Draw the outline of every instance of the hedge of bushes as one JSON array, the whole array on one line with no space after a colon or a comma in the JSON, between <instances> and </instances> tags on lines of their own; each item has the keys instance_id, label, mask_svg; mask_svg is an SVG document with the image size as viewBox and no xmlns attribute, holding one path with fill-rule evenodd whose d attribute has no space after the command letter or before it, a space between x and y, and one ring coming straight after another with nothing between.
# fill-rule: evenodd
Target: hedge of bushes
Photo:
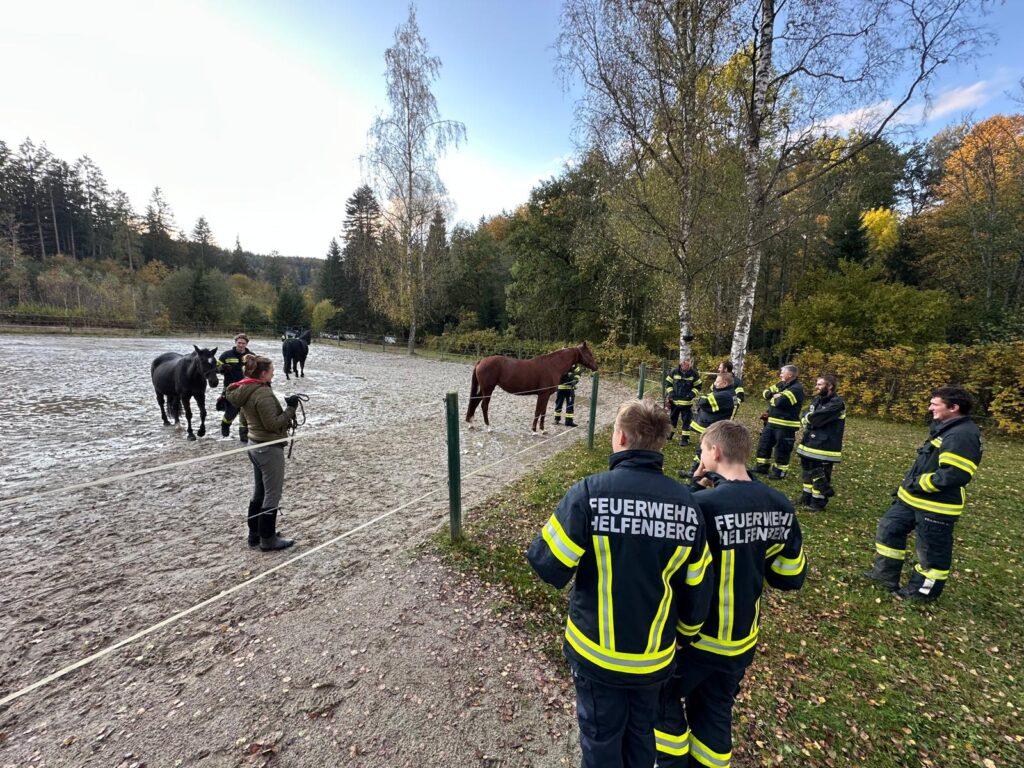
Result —
<instances>
[{"instance_id":1,"label":"hedge of bushes","mask_svg":"<svg viewBox=\"0 0 1024 768\"><path fill-rule=\"evenodd\" d=\"M882 350L869 350L860 355L829 354L814 350L802 350L793 361L801 370L804 386L810 396L815 376L828 372L838 375L840 391L850 413L904 422L919 422L926 417L927 402L933 388L949 384L963 387L976 396L978 421L984 426L1011 435L1024 436L1024 342L1006 342L974 346L934 345L921 349L901 346ZM572 345L568 342L541 342L516 339L489 329L461 334L427 338L426 345L430 349L471 356L502 354L520 357L530 357ZM641 362L646 363L648 382L658 382L662 359L645 347L604 342L591 346L602 372L636 376ZM747 356L743 378L749 398L758 399L763 388L777 380L777 369L754 356ZM695 350L696 365L701 372L714 371L719 360L697 346Z\"/></svg>"}]
</instances>

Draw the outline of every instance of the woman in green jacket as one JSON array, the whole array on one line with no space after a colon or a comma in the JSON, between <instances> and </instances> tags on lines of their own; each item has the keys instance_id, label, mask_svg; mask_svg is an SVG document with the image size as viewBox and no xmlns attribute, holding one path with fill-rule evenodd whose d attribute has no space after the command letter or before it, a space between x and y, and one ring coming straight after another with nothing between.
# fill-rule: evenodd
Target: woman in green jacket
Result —
<instances>
[{"instance_id":1,"label":"woman in green jacket","mask_svg":"<svg viewBox=\"0 0 1024 768\"><path fill-rule=\"evenodd\" d=\"M274 367L270 358L246 354L243 362L245 378L229 386L226 396L227 400L242 412L248 425L250 448L248 455L253 465L255 486L248 510L248 543L265 551L285 549L295 542L277 535L276 520L282 492L285 469L284 442L267 445L260 444L288 437L287 431L294 419L298 397L285 397L287 407L283 408L271 389Z\"/></svg>"}]
</instances>

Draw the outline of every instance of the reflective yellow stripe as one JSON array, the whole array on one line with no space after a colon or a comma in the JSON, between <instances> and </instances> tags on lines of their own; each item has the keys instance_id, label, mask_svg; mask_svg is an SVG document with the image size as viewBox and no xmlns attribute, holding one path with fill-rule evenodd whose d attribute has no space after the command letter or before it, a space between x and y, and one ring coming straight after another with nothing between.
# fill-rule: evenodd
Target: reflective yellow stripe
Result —
<instances>
[{"instance_id":1,"label":"reflective yellow stripe","mask_svg":"<svg viewBox=\"0 0 1024 768\"><path fill-rule=\"evenodd\" d=\"M950 452L945 452L940 454L938 461L939 465L945 464L957 467L963 470L972 476L976 472L978 465L966 458Z\"/></svg>"},{"instance_id":2,"label":"reflective yellow stripe","mask_svg":"<svg viewBox=\"0 0 1024 768\"><path fill-rule=\"evenodd\" d=\"M687 569L686 584L693 586L697 586L703 581L706 571L708 565L712 563L712 557L706 543L699 562L690 564Z\"/></svg>"},{"instance_id":3,"label":"reflective yellow stripe","mask_svg":"<svg viewBox=\"0 0 1024 768\"><path fill-rule=\"evenodd\" d=\"M790 404L796 405L797 401L796 395L790 390L785 390L782 394L792 403Z\"/></svg>"},{"instance_id":4,"label":"reflective yellow stripe","mask_svg":"<svg viewBox=\"0 0 1024 768\"><path fill-rule=\"evenodd\" d=\"M612 568L609 539L607 536L594 536L593 541L598 573L598 617L600 646L606 650L614 651L615 647L612 587Z\"/></svg>"},{"instance_id":5,"label":"reflective yellow stripe","mask_svg":"<svg viewBox=\"0 0 1024 768\"><path fill-rule=\"evenodd\" d=\"M721 572L719 576L718 632L718 639L724 641L729 639L732 633L734 596L733 589L735 551L730 550L723 550L721 561Z\"/></svg>"},{"instance_id":6,"label":"reflective yellow stripe","mask_svg":"<svg viewBox=\"0 0 1024 768\"><path fill-rule=\"evenodd\" d=\"M698 633L702 625L703 624L691 625L687 625L677 620L676 631L685 636L692 636Z\"/></svg>"},{"instance_id":7,"label":"reflective yellow stripe","mask_svg":"<svg viewBox=\"0 0 1024 768\"><path fill-rule=\"evenodd\" d=\"M875 547L877 554L881 555L881 556L902 561L905 557L905 550L899 550L888 547L878 542L875 542Z\"/></svg>"},{"instance_id":8,"label":"reflective yellow stripe","mask_svg":"<svg viewBox=\"0 0 1024 768\"><path fill-rule=\"evenodd\" d=\"M663 595L650 629L648 644L645 652L649 654L655 652L666 624L673 597L673 590L670 584L670 579L688 558L691 547L677 547L662 573Z\"/></svg>"},{"instance_id":9,"label":"reflective yellow stripe","mask_svg":"<svg viewBox=\"0 0 1024 768\"><path fill-rule=\"evenodd\" d=\"M900 487L897 494L899 499L908 505L916 508L941 514L954 515L960 515L964 508L966 495L964 489L960 487L961 499L961 504L951 504L931 501L914 496L904 488Z\"/></svg>"},{"instance_id":10,"label":"reflective yellow stripe","mask_svg":"<svg viewBox=\"0 0 1024 768\"><path fill-rule=\"evenodd\" d=\"M783 550L785 545L782 543L777 543L772 545L767 549L766 556L766 560L771 558Z\"/></svg>"},{"instance_id":11,"label":"reflective yellow stripe","mask_svg":"<svg viewBox=\"0 0 1024 768\"><path fill-rule=\"evenodd\" d=\"M701 633L693 644L693 647L702 650L719 655L730 656L739 655L748 651L756 645L759 630L755 627L754 631L747 637L736 641L711 637Z\"/></svg>"},{"instance_id":12,"label":"reflective yellow stripe","mask_svg":"<svg viewBox=\"0 0 1024 768\"><path fill-rule=\"evenodd\" d=\"M932 481L933 473L928 473L921 476L918 481L922 489L927 492L936 492L939 490L937 486L936 487Z\"/></svg>"},{"instance_id":13,"label":"reflective yellow stripe","mask_svg":"<svg viewBox=\"0 0 1024 768\"><path fill-rule=\"evenodd\" d=\"M950 572L950 570L925 569L919 564L915 565L915 570L926 578L937 580L947 580Z\"/></svg>"},{"instance_id":14,"label":"reflective yellow stripe","mask_svg":"<svg viewBox=\"0 0 1024 768\"><path fill-rule=\"evenodd\" d=\"M618 652L601 647L585 636L569 618L567 624L565 636L570 645L584 658L595 665L606 669L633 674L648 674L662 669L673 661L675 649L675 639L672 638L667 647L653 654L634 654Z\"/></svg>"},{"instance_id":15,"label":"reflective yellow stripe","mask_svg":"<svg viewBox=\"0 0 1024 768\"><path fill-rule=\"evenodd\" d=\"M666 754L677 756L682 756L689 753L689 743L690 731L688 730L682 735L675 735L656 729L654 730L657 751Z\"/></svg>"},{"instance_id":16,"label":"reflective yellow stripe","mask_svg":"<svg viewBox=\"0 0 1024 768\"><path fill-rule=\"evenodd\" d=\"M796 429L801 427L799 420L788 420L774 417L770 417L767 422L772 425L787 427Z\"/></svg>"},{"instance_id":17,"label":"reflective yellow stripe","mask_svg":"<svg viewBox=\"0 0 1024 768\"><path fill-rule=\"evenodd\" d=\"M730 768L731 764L731 751L726 753L717 753L704 744L691 732L690 737L690 741L691 757L696 759L700 763L711 768Z\"/></svg>"},{"instance_id":18,"label":"reflective yellow stripe","mask_svg":"<svg viewBox=\"0 0 1024 768\"><path fill-rule=\"evenodd\" d=\"M712 412L716 412L720 409L716 398L714 394L710 394L706 397L708 402L712 408Z\"/></svg>"},{"instance_id":19,"label":"reflective yellow stripe","mask_svg":"<svg viewBox=\"0 0 1024 768\"><path fill-rule=\"evenodd\" d=\"M806 483L802 484L802 490L807 493L811 493L813 490L813 486L814 485Z\"/></svg>"},{"instance_id":20,"label":"reflective yellow stripe","mask_svg":"<svg viewBox=\"0 0 1024 768\"><path fill-rule=\"evenodd\" d=\"M803 571L806 565L806 559L802 549L797 558L792 558L778 557L771 563L771 570L774 572L784 576L792 576L797 575Z\"/></svg>"},{"instance_id":21,"label":"reflective yellow stripe","mask_svg":"<svg viewBox=\"0 0 1024 768\"><path fill-rule=\"evenodd\" d=\"M942 442L942 438L940 436L929 441L931 445L935 446L936 447L940 447Z\"/></svg>"},{"instance_id":22,"label":"reflective yellow stripe","mask_svg":"<svg viewBox=\"0 0 1024 768\"><path fill-rule=\"evenodd\" d=\"M818 448L813 448L802 444L797 447L797 453L801 455L806 455L810 458L819 458L826 460L832 458L837 459L841 458L841 451L829 451Z\"/></svg>"},{"instance_id":23,"label":"reflective yellow stripe","mask_svg":"<svg viewBox=\"0 0 1024 768\"><path fill-rule=\"evenodd\" d=\"M542 536L557 559L569 568L575 568L584 550L573 542L563 530L555 515L552 515L542 531Z\"/></svg>"},{"instance_id":24,"label":"reflective yellow stripe","mask_svg":"<svg viewBox=\"0 0 1024 768\"><path fill-rule=\"evenodd\" d=\"M707 427L702 426L696 422L691 422L691 429L698 434L702 434L706 431Z\"/></svg>"}]
</instances>

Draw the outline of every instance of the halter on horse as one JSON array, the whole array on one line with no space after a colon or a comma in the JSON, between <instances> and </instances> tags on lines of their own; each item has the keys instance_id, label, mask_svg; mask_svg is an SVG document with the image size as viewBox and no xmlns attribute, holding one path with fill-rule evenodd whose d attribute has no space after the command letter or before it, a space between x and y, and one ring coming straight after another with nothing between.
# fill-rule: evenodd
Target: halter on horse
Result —
<instances>
[{"instance_id":1,"label":"halter on horse","mask_svg":"<svg viewBox=\"0 0 1024 768\"><path fill-rule=\"evenodd\" d=\"M593 371L598 367L590 349L584 342L577 347L566 348L526 360L522 360L498 355L485 357L475 365L472 376L471 391L466 420L471 426L478 403L483 414L485 425L489 426L488 409L491 395L495 387L499 386L507 392L518 395L537 394L537 401L531 430L536 432L539 420L540 431L544 432L544 416L549 398L556 389L560 378L575 363L579 363Z\"/></svg>"}]
</instances>

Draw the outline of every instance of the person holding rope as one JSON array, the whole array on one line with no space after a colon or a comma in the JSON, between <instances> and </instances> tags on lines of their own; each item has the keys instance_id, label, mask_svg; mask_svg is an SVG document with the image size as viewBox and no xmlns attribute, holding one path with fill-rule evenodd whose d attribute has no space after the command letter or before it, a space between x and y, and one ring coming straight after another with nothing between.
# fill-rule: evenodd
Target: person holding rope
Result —
<instances>
[{"instance_id":1,"label":"person holding rope","mask_svg":"<svg viewBox=\"0 0 1024 768\"><path fill-rule=\"evenodd\" d=\"M276 525L285 472L284 442L266 446L259 444L287 438L289 430L296 418L296 409L300 400L298 394L285 397L286 406L283 410L271 387L274 371L273 363L269 358L246 354L243 364L245 378L229 386L226 397L231 404L241 411L248 425L250 442L257 444L247 452L254 469L254 491L248 507L248 545L266 551L278 550L293 546L294 540L277 536Z\"/></svg>"},{"instance_id":2,"label":"person holding rope","mask_svg":"<svg viewBox=\"0 0 1024 768\"><path fill-rule=\"evenodd\" d=\"M256 354L248 349L249 337L244 333L239 333L234 339L234 347L223 352L218 359L218 372L223 376L224 391L217 402L217 410L223 410L221 425L221 435L226 438L230 437L230 427L239 412L226 398L227 389L232 384L244 378L243 361L246 354ZM239 440L243 443L247 442L247 427L243 418L239 428Z\"/></svg>"}]
</instances>

